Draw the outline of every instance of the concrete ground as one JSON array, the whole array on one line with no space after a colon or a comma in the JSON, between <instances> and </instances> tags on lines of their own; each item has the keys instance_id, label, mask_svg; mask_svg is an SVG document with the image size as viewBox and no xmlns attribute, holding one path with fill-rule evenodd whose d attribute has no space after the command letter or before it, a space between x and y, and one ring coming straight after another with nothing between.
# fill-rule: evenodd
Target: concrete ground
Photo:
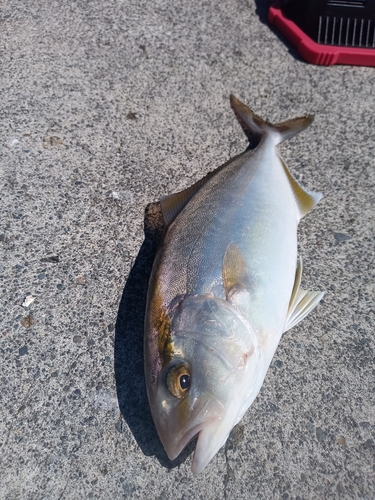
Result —
<instances>
[{"instance_id":1,"label":"concrete ground","mask_svg":"<svg viewBox=\"0 0 375 500\"><path fill-rule=\"evenodd\" d=\"M0 273L1 277L0 398L0 499L155 498L160 499L374 499L375 491L374 243L374 189L375 69L360 67L316 67L301 61L293 48L265 23L269 0L188 1L156 0L80 0L68 2L8 0L1 9L1 69L0 76L1 186ZM283 337L258 398L231 435L227 443L201 475L193 478L190 468L193 444L172 464L167 458L152 423L145 392L142 351L144 301L156 240L143 234L144 207L164 194L181 190L246 147L246 140L228 104L232 92L263 116L275 122L306 113L316 113L316 120L308 130L279 148L292 172L308 188L324 192L324 198L299 226L299 250L304 262L303 287L327 292L316 311Z\"/></svg>"}]
</instances>

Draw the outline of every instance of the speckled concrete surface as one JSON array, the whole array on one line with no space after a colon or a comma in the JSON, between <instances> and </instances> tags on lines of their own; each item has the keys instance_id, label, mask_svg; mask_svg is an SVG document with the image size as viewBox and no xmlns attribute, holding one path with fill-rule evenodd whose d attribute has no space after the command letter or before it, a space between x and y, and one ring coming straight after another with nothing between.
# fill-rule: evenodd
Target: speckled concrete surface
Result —
<instances>
[{"instance_id":1,"label":"speckled concrete surface","mask_svg":"<svg viewBox=\"0 0 375 500\"><path fill-rule=\"evenodd\" d=\"M1 11L1 189L0 272L1 276L0 401L0 495L1 499L155 498L162 499L375 498L374 235L374 189L375 69L347 67L318 68L301 62L291 47L264 23L268 2L246 0L212 1L81 0L72 2L8 0ZM194 478L190 471L192 444L176 462L169 463L153 428L145 394L142 353L142 330L145 295L156 242L143 236L144 207L164 194L182 189L246 147L246 141L228 104L231 91L263 116L275 121L314 111L317 119L307 131L280 148L292 172L308 188L322 191L325 197L299 227L300 254L304 257L304 287L328 291L318 309L282 339L260 395L225 445L202 474Z\"/></svg>"}]
</instances>

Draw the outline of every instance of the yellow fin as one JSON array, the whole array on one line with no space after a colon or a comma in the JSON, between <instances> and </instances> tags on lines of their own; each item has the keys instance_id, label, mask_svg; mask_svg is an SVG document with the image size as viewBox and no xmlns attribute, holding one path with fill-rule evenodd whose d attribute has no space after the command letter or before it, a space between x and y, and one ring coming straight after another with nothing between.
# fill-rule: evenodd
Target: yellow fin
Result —
<instances>
[{"instance_id":1,"label":"yellow fin","mask_svg":"<svg viewBox=\"0 0 375 500\"><path fill-rule=\"evenodd\" d=\"M301 218L309 212L320 200L323 196L322 193L318 192L309 191L303 188L297 181L290 172L285 163L280 156L279 157L292 189L300 214Z\"/></svg>"},{"instance_id":2,"label":"yellow fin","mask_svg":"<svg viewBox=\"0 0 375 500\"><path fill-rule=\"evenodd\" d=\"M297 265L295 281L292 292L287 316L284 328L284 332L287 331L305 318L317 305L324 295L324 292L304 291L300 287L302 272L302 261L300 258Z\"/></svg>"},{"instance_id":3,"label":"yellow fin","mask_svg":"<svg viewBox=\"0 0 375 500\"><path fill-rule=\"evenodd\" d=\"M288 317L291 311L291 310L296 298L296 296L300 286L302 274L302 260L299 256L297 263L296 273L295 276L295 280L290 300L289 304L288 313Z\"/></svg>"},{"instance_id":4,"label":"yellow fin","mask_svg":"<svg viewBox=\"0 0 375 500\"><path fill-rule=\"evenodd\" d=\"M235 289L239 290L244 289L249 290L249 279L247 265L240 249L235 243L231 242L228 246L225 253L223 261L223 269L222 271L224 287L227 301L231 291Z\"/></svg>"},{"instance_id":5,"label":"yellow fin","mask_svg":"<svg viewBox=\"0 0 375 500\"><path fill-rule=\"evenodd\" d=\"M312 292L306 291L299 289L296 295L295 303L290 316L288 316L284 329L284 332L288 331L291 328L296 325L306 317L317 305L324 295L324 292Z\"/></svg>"}]
</instances>

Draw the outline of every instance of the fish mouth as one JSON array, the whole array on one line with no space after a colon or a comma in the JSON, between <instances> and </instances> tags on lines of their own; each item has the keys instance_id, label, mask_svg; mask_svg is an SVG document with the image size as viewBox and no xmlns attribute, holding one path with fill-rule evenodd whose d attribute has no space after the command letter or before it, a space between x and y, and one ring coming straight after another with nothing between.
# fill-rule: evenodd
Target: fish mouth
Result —
<instances>
[{"instance_id":1,"label":"fish mouth","mask_svg":"<svg viewBox=\"0 0 375 500\"><path fill-rule=\"evenodd\" d=\"M217 421L208 423L200 431L195 451L191 468L194 475L199 474L208 464L227 440L233 426L233 422L228 423L225 418L221 423Z\"/></svg>"},{"instance_id":2,"label":"fish mouth","mask_svg":"<svg viewBox=\"0 0 375 500\"><path fill-rule=\"evenodd\" d=\"M189 442L193 440L198 435L197 445L195 450L191 467L192 473L196 475L202 472L218 451L225 443L229 435L231 428L223 433L217 432L219 423L216 418L212 418L191 428L180 440L166 451L169 459L172 460L176 459Z\"/></svg>"},{"instance_id":3,"label":"fish mouth","mask_svg":"<svg viewBox=\"0 0 375 500\"><path fill-rule=\"evenodd\" d=\"M230 420L224 416L219 416L215 415L192 427L180 437L164 446L170 460L175 460L189 442L198 436L196 447L194 453L191 469L194 475L199 474L208 464L216 454L220 448L224 445L234 424L231 418Z\"/></svg>"},{"instance_id":4,"label":"fish mouth","mask_svg":"<svg viewBox=\"0 0 375 500\"><path fill-rule=\"evenodd\" d=\"M199 434L200 435L203 429L208 421L206 421L197 425L193 427L181 437L178 441L173 443L169 446L164 445L166 453L167 453L168 457L171 461L176 459L187 445L191 441ZM214 419L209 419L210 421Z\"/></svg>"},{"instance_id":5,"label":"fish mouth","mask_svg":"<svg viewBox=\"0 0 375 500\"><path fill-rule=\"evenodd\" d=\"M215 423L223 419L225 415L225 408L220 402L211 396L206 399L202 398L194 407L193 411L190 417L193 424L190 428L186 429L181 422L177 418L166 428L160 430L159 435L163 443L166 452L170 460L175 460L189 442L193 440L198 434L199 436L208 428L215 428Z\"/></svg>"}]
</instances>

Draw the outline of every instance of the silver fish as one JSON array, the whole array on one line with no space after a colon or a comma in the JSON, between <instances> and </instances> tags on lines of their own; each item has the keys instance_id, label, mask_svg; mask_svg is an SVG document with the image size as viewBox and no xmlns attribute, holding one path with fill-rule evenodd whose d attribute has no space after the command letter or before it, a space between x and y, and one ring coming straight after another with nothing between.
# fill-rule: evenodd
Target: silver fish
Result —
<instances>
[{"instance_id":1,"label":"silver fish","mask_svg":"<svg viewBox=\"0 0 375 500\"><path fill-rule=\"evenodd\" d=\"M249 149L225 164L185 191L162 198L160 202L166 229L155 260L149 284L145 323L145 376L150 407L159 436L170 459L175 459L191 439L198 435L192 466L193 473L199 473L225 443L231 430L241 419L258 394L275 351L283 333L303 319L323 297L323 292L306 292L300 288L302 265L297 259L297 228L299 221L322 197L321 193L307 191L298 184L277 152L276 145L302 131L312 123L313 116L298 118L274 125L262 119L232 95L231 106L250 142Z\"/></svg>"}]
</instances>

